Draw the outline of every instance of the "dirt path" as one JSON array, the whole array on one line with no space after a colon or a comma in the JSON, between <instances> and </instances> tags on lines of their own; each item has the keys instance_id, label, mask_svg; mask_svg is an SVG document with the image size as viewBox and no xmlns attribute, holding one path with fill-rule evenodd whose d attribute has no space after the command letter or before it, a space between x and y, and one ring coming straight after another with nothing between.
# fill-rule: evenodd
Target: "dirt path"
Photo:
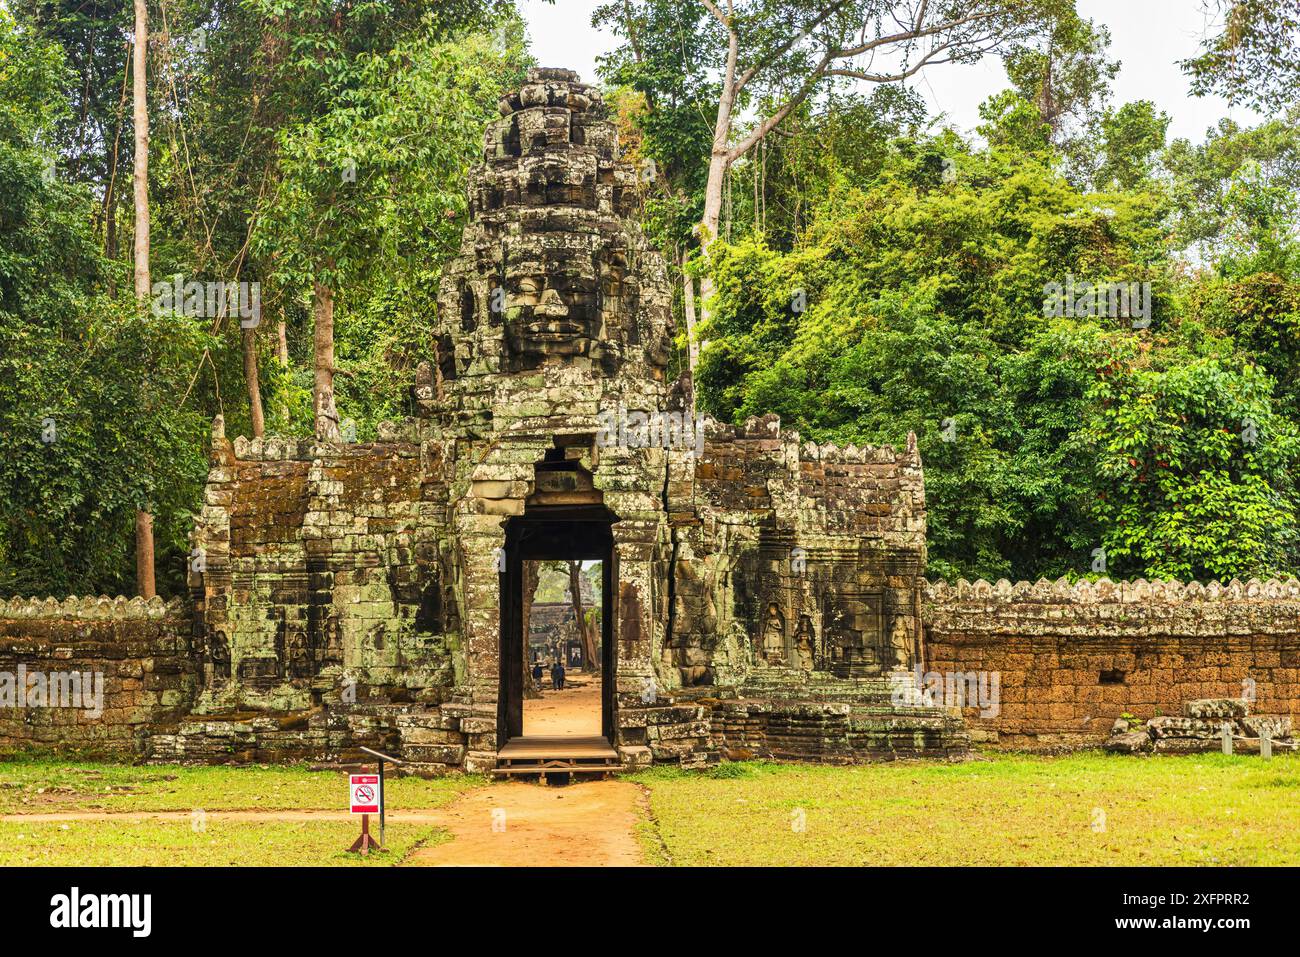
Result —
<instances>
[{"instance_id":1,"label":"dirt path","mask_svg":"<svg viewBox=\"0 0 1300 957\"><path fill-rule=\"evenodd\" d=\"M401 811L389 814L388 823L433 824L450 832L451 840L433 847L418 849L403 864L420 866L641 866L643 862L635 826L645 818L643 793L634 784L612 780L579 783L561 787L507 781L469 791L441 809ZM190 811L66 811L0 815L2 823L45 823L91 821L190 821ZM208 821L276 822L356 820L344 810L206 810Z\"/></svg>"},{"instance_id":2,"label":"dirt path","mask_svg":"<svg viewBox=\"0 0 1300 957\"><path fill-rule=\"evenodd\" d=\"M601 732L601 686L599 680L578 680L566 683L565 690L551 691L548 683L541 699L529 699L524 701L523 731L525 735L556 735L599 736Z\"/></svg>"},{"instance_id":3,"label":"dirt path","mask_svg":"<svg viewBox=\"0 0 1300 957\"><path fill-rule=\"evenodd\" d=\"M147 820L190 820L193 811L67 811L0 815L0 823ZM206 819L255 822L322 821L351 821L355 817L346 811L301 809L268 810L204 810ZM386 823L427 823L442 824L447 814L444 810L415 810L387 814Z\"/></svg>"},{"instance_id":4,"label":"dirt path","mask_svg":"<svg viewBox=\"0 0 1300 957\"><path fill-rule=\"evenodd\" d=\"M448 831L452 840L413 852L404 864L420 866L639 866L644 864L635 826L646 817L642 790L626 781L609 780L577 783L562 787L504 781L466 792L450 804L439 809L400 811L388 815L388 823L434 824ZM533 735L600 735L600 682L576 682L560 692L546 691L543 698L525 703L525 733ZM53 811L36 813L0 815L3 823L150 820L190 820L191 811ZM345 811L242 809L205 811L207 819L250 822L343 821L355 819Z\"/></svg>"},{"instance_id":5,"label":"dirt path","mask_svg":"<svg viewBox=\"0 0 1300 957\"><path fill-rule=\"evenodd\" d=\"M643 862L634 827L644 818L642 793L634 784L610 779L556 787L507 781L467 793L442 812L444 819L439 823L453 834L449 842L416 851L403 863L420 866L640 866Z\"/></svg>"}]
</instances>

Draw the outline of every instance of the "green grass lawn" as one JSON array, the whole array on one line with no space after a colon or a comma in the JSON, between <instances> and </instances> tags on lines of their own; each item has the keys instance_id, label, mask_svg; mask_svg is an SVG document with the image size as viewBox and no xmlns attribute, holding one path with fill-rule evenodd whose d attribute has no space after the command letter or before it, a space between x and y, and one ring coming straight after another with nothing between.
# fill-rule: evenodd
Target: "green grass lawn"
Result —
<instances>
[{"instance_id":1,"label":"green grass lawn","mask_svg":"<svg viewBox=\"0 0 1300 957\"><path fill-rule=\"evenodd\" d=\"M1300 757L1201 756L1132 758L1089 752L1060 757L988 754L960 765L914 762L841 767L731 763L706 773L653 769L630 778L649 789L652 818L637 829L650 862L681 865L1032 864L1226 865L1300 864ZM298 767L148 767L30 760L0 763L0 812L10 814L73 811L128 812L115 821L0 821L0 865L48 864L351 865L362 863L344 850L357 833L356 821L229 821L206 813L224 810L344 810L346 776ZM411 778L389 780L389 807L397 811L435 808L483 782L481 778L454 776L429 781ZM434 825L397 820L387 830L390 854L372 856L370 864L397 863L416 846L446 839ZM182 811L181 820L148 820L131 812Z\"/></svg>"},{"instance_id":2,"label":"green grass lawn","mask_svg":"<svg viewBox=\"0 0 1300 957\"><path fill-rule=\"evenodd\" d=\"M418 844L425 846L443 841L446 834L432 824L389 824L385 833L388 854L372 853L365 859L346 851L360 831L355 821L294 821L270 823L208 819L200 826L189 821L130 819L118 821L0 822L0 866L60 865L67 866L227 866L379 866L397 864Z\"/></svg>"},{"instance_id":3,"label":"green grass lawn","mask_svg":"<svg viewBox=\"0 0 1300 957\"><path fill-rule=\"evenodd\" d=\"M194 767L161 765L141 766L87 762L72 763L45 759L0 761L0 814L69 811L175 811L235 809L347 809L347 774L333 771L313 771L303 766ZM467 788L481 784L484 779L460 774L427 780L411 777L386 779L388 807L395 809L427 809L442 806Z\"/></svg>"},{"instance_id":4,"label":"green grass lawn","mask_svg":"<svg viewBox=\"0 0 1300 957\"><path fill-rule=\"evenodd\" d=\"M442 831L429 823L389 823L385 836L390 853L371 855L366 862L345 850L360 832L357 820L273 822L222 820L207 813L225 810L347 810L347 778L344 773L275 766L223 767L135 766L85 762L71 763L45 759L0 761L0 814L29 814L71 812L125 812L121 819L109 821L0 821L0 865L320 865L395 864L418 845L428 846L446 839ZM484 780L474 776L451 776L430 780L390 777L387 781L387 805L391 812L437 808ZM151 820L130 815L156 811L183 812L182 820Z\"/></svg>"},{"instance_id":5,"label":"green grass lawn","mask_svg":"<svg viewBox=\"0 0 1300 957\"><path fill-rule=\"evenodd\" d=\"M1126 757L1087 752L1067 756L989 755L961 764L899 763L846 767L796 766L759 763L731 764L702 774L654 768L633 778L649 788L653 822L640 830L649 860L680 865L1265 865L1300 864L1300 757L1200 756Z\"/></svg>"}]
</instances>

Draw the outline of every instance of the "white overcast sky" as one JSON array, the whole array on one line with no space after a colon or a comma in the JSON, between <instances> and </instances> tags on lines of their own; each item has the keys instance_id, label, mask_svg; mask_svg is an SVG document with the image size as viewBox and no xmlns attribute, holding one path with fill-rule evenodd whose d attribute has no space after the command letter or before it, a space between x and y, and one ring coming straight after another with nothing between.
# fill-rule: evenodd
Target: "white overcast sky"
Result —
<instances>
[{"instance_id":1,"label":"white overcast sky","mask_svg":"<svg viewBox=\"0 0 1300 957\"><path fill-rule=\"evenodd\" d=\"M1231 110L1222 102L1213 98L1198 99L1190 95L1188 81L1176 62L1195 54L1203 37L1213 29L1200 0L1076 0L1081 15L1109 27L1112 40L1109 56L1122 64L1112 88L1115 104L1148 98L1171 117L1170 136L1202 141L1206 129L1227 114L1246 124L1259 120L1247 110ZM558 0L554 5L538 0L517 0L528 27L533 52L542 65L575 68L588 82L596 82L595 59L615 46L615 37L591 27L591 13L600 0ZM980 63L968 66L942 64L927 68L909 82L925 97L933 113L945 112L957 127L970 132L979 122L977 107L987 97L1007 87L1006 77L998 57L987 57Z\"/></svg>"}]
</instances>

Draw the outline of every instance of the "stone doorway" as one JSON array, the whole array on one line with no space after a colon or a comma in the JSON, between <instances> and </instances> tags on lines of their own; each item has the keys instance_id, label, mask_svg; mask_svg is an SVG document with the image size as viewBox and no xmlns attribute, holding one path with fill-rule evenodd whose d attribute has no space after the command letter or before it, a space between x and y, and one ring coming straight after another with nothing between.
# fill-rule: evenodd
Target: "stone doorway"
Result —
<instances>
[{"instance_id":1,"label":"stone doorway","mask_svg":"<svg viewBox=\"0 0 1300 957\"><path fill-rule=\"evenodd\" d=\"M612 529L615 518L604 506L532 506L506 523L501 599L500 666L497 731L499 749L524 737L524 671L528 647L525 629L525 562L550 561L598 562L601 576L599 619L600 635L600 733L607 749L615 739L616 643L613 631L613 598L616 576Z\"/></svg>"},{"instance_id":2,"label":"stone doorway","mask_svg":"<svg viewBox=\"0 0 1300 957\"><path fill-rule=\"evenodd\" d=\"M598 561L545 561L524 559L523 614L525 641L523 735L600 737L603 664L601 635L603 563Z\"/></svg>"}]
</instances>

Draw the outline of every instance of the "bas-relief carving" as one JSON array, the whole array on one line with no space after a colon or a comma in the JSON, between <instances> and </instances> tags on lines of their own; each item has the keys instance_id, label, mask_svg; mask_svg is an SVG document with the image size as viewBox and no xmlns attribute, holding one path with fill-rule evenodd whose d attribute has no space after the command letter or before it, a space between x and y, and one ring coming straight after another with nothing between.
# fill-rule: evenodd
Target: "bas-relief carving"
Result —
<instances>
[{"instance_id":1,"label":"bas-relief carving","mask_svg":"<svg viewBox=\"0 0 1300 957\"><path fill-rule=\"evenodd\" d=\"M777 602L768 602L765 610L760 632L759 647L762 660L769 665L784 665L786 661L786 646L785 619Z\"/></svg>"},{"instance_id":2,"label":"bas-relief carving","mask_svg":"<svg viewBox=\"0 0 1300 957\"><path fill-rule=\"evenodd\" d=\"M828 670L840 677L857 677L871 673L879 673L887 668L883 649L882 596L878 594L841 594L828 595L825 599L824 624L828 654Z\"/></svg>"},{"instance_id":3,"label":"bas-relief carving","mask_svg":"<svg viewBox=\"0 0 1300 957\"><path fill-rule=\"evenodd\" d=\"M816 636L810 615L800 615L794 638L795 663L800 670L810 672L815 669L817 656L816 641Z\"/></svg>"},{"instance_id":4,"label":"bas-relief carving","mask_svg":"<svg viewBox=\"0 0 1300 957\"><path fill-rule=\"evenodd\" d=\"M229 646L225 632L220 629L212 633L208 648L210 681L208 686L216 686L230 679L231 673L231 662Z\"/></svg>"}]
</instances>

